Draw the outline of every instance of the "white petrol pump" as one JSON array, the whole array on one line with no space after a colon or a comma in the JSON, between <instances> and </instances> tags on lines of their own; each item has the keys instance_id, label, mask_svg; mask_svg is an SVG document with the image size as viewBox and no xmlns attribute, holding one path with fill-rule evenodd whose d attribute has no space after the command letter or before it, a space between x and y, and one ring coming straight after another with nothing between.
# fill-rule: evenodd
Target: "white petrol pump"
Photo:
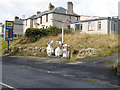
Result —
<instances>
[{"instance_id":1,"label":"white petrol pump","mask_svg":"<svg viewBox=\"0 0 120 90\"><path fill-rule=\"evenodd\" d=\"M58 57L62 56L64 58L69 58L70 49L70 45L64 44L63 46L61 41L56 41L56 45L57 44L61 45L59 46L55 49L55 56ZM53 43L53 40L52 40L46 44L48 45L47 49L47 53L49 57L50 56L54 53L54 48L52 47ZM62 48L62 49L61 50L61 48Z\"/></svg>"},{"instance_id":2,"label":"white petrol pump","mask_svg":"<svg viewBox=\"0 0 120 90\"><path fill-rule=\"evenodd\" d=\"M47 43L48 47L47 48L47 52L48 56L51 56L54 52L54 48L52 47L53 41L52 39L51 41Z\"/></svg>"},{"instance_id":3,"label":"white petrol pump","mask_svg":"<svg viewBox=\"0 0 120 90\"><path fill-rule=\"evenodd\" d=\"M63 47L63 58L69 58L70 49L70 45L64 44Z\"/></svg>"},{"instance_id":4,"label":"white petrol pump","mask_svg":"<svg viewBox=\"0 0 120 90\"><path fill-rule=\"evenodd\" d=\"M62 41L56 41L56 44L59 44L60 46L58 46L55 50L55 55L56 57L60 57L62 54L62 49L60 49L60 47L62 43L60 42Z\"/></svg>"}]
</instances>

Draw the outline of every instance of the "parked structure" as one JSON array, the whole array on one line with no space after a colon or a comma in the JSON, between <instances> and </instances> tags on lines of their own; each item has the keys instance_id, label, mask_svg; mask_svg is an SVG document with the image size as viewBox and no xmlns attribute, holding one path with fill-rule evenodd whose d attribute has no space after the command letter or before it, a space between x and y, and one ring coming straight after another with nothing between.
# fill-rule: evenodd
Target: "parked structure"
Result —
<instances>
[{"instance_id":1,"label":"parked structure","mask_svg":"<svg viewBox=\"0 0 120 90\"><path fill-rule=\"evenodd\" d=\"M48 28L50 26L55 26L59 28L62 28L62 24L59 22L52 20L52 18L62 21L67 22L64 24L64 28L66 29L68 28L69 30L70 26L70 22L80 21L78 20L80 20L80 16L74 13L73 8L73 3L71 2L67 2L67 9L66 9L62 7L58 7L56 8L50 3L48 7L48 10L41 13L42 12L37 12L37 15L34 15L24 20L24 34L27 28Z\"/></svg>"},{"instance_id":2,"label":"parked structure","mask_svg":"<svg viewBox=\"0 0 120 90\"><path fill-rule=\"evenodd\" d=\"M75 30L80 30L81 32L98 34L110 34L114 33L114 34L118 33L118 17L111 17L113 18L107 17L109 18L97 17L99 18L93 19L82 20L80 21L74 22L69 26L71 26L71 30L72 28L75 32Z\"/></svg>"}]
</instances>

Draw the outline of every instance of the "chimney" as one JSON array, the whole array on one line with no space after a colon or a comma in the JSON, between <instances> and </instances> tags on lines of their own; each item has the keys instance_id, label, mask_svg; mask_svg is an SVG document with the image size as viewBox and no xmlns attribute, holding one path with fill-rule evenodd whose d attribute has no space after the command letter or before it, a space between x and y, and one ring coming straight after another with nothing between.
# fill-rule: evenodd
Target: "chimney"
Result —
<instances>
[{"instance_id":1,"label":"chimney","mask_svg":"<svg viewBox=\"0 0 120 90\"><path fill-rule=\"evenodd\" d=\"M15 20L18 20L20 18L17 16L15 16Z\"/></svg>"},{"instance_id":2,"label":"chimney","mask_svg":"<svg viewBox=\"0 0 120 90\"><path fill-rule=\"evenodd\" d=\"M39 11L37 11L37 14L42 13Z\"/></svg>"},{"instance_id":3,"label":"chimney","mask_svg":"<svg viewBox=\"0 0 120 90\"><path fill-rule=\"evenodd\" d=\"M73 14L73 3L69 1L67 3L67 14Z\"/></svg>"},{"instance_id":4,"label":"chimney","mask_svg":"<svg viewBox=\"0 0 120 90\"><path fill-rule=\"evenodd\" d=\"M55 8L51 3L50 3L48 7L48 10L51 10Z\"/></svg>"}]
</instances>

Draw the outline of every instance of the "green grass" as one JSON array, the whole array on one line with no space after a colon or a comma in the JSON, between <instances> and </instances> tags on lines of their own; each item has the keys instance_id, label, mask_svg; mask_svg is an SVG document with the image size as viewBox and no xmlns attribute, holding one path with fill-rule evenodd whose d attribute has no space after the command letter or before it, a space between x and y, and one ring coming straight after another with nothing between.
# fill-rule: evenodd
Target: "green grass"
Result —
<instances>
[{"instance_id":1,"label":"green grass","mask_svg":"<svg viewBox=\"0 0 120 90\"><path fill-rule=\"evenodd\" d=\"M1 45L0 50L1 48L3 52L7 47L7 41L4 41L3 37L1 40L2 43L0 43L0 47ZM9 41L9 48L10 48L21 40L22 39L14 39L13 41Z\"/></svg>"},{"instance_id":2,"label":"green grass","mask_svg":"<svg viewBox=\"0 0 120 90\"><path fill-rule=\"evenodd\" d=\"M95 56L104 56L111 55L111 53L116 52L117 52L119 47L120 47L120 44L118 47L118 35L114 35L114 37L110 36L112 35L95 34L90 34L82 33L84 34L79 34L79 32L75 32L71 34L65 34L64 37L64 44L69 44L70 46L70 50L76 50L78 51L82 49L93 48L94 48L95 52ZM61 40L62 35L60 34L56 36L50 36L42 37L37 41L35 43L31 43L27 42L27 39L26 39L22 42L26 42L24 44L20 43L19 46L26 47L43 47L47 48L47 43L51 40L55 41L54 42L53 44L54 50L58 45L57 46L55 42ZM2 49L5 50L3 49L7 48L7 42L6 42L2 40ZM14 42L10 42L10 47L16 43L19 42L20 39L16 40L12 41ZM74 56L73 54L73 60L77 60L81 59L79 56L78 58L76 53ZM43 55L43 57L47 55L45 54L41 54L42 57ZM30 54L29 53L29 52L28 51L28 55L30 55L31 55L31 51ZM92 58L89 56L85 57L88 58ZM26 53L23 54L27 55L27 51ZM19 55L19 54L20 53L16 54Z\"/></svg>"}]
</instances>

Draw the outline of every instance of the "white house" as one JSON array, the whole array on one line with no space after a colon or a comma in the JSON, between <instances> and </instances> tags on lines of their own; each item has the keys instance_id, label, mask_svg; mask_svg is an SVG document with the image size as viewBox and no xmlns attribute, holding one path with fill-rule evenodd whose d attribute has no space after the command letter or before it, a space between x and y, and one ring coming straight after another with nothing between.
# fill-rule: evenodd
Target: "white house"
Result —
<instances>
[{"instance_id":1,"label":"white house","mask_svg":"<svg viewBox=\"0 0 120 90\"><path fill-rule=\"evenodd\" d=\"M64 25L64 27L65 29L70 28L70 22L80 21L78 20L80 20L80 16L74 13L73 8L73 3L71 2L67 2L67 9L66 9L62 7L56 7L56 8L50 3L48 8L49 9L45 11L41 13L42 12L37 12L37 15L34 15L24 20L24 30L23 30L25 34L26 29L29 28L48 28L50 26L55 26L59 28L62 28L62 24L59 22L51 19L54 19L52 18L65 22Z\"/></svg>"},{"instance_id":2,"label":"white house","mask_svg":"<svg viewBox=\"0 0 120 90\"><path fill-rule=\"evenodd\" d=\"M71 30L72 28L75 32L75 30L80 30L81 32L98 34L110 34L114 33L114 34L118 33L118 17L114 18L116 17L110 18L109 16L108 18L104 18L92 19L82 20L75 22L71 23L70 28L71 26Z\"/></svg>"}]
</instances>

